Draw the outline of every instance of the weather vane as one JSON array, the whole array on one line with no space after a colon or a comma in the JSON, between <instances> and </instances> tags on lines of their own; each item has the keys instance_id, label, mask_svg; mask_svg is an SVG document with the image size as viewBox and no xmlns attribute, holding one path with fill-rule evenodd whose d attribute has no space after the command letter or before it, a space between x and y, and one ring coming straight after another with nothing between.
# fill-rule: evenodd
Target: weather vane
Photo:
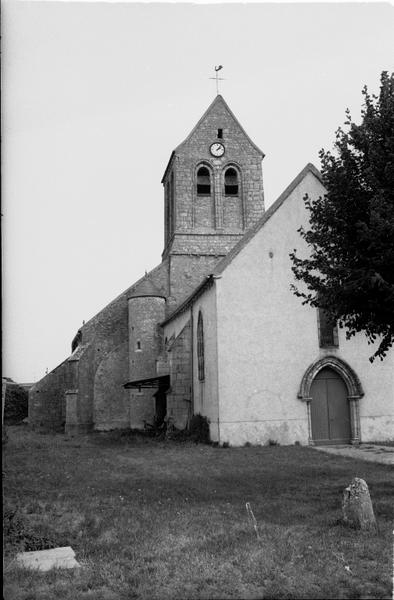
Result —
<instances>
[{"instance_id":1,"label":"weather vane","mask_svg":"<svg viewBox=\"0 0 394 600\"><path fill-rule=\"evenodd\" d=\"M214 67L215 71L215 77L211 77L210 79L215 79L216 81L216 90L217 96L219 93L219 80L224 80L224 78L221 78L218 76L218 72L224 67L221 65Z\"/></svg>"}]
</instances>

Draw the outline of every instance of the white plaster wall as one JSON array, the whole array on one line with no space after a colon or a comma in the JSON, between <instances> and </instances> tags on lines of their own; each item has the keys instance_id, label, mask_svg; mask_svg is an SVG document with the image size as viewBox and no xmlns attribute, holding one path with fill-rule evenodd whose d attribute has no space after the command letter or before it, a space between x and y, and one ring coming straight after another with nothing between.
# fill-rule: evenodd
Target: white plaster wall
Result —
<instances>
[{"instance_id":1,"label":"white plaster wall","mask_svg":"<svg viewBox=\"0 0 394 600\"><path fill-rule=\"evenodd\" d=\"M196 301L193 307L193 388L194 414L199 413L207 417L210 423L210 435L212 441L219 441L218 416L218 380L217 375L218 369L217 356L216 301L215 284L200 297ZM203 382L199 382L198 375L197 346L197 327L198 315L200 310L202 311L204 335L205 378Z\"/></svg>"},{"instance_id":2,"label":"white plaster wall","mask_svg":"<svg viewBox=\"0 0 394 600\"><path fill-rule=\"evenodd\" d=\"M335 355L347 362L357 374L366 394L360 401L361 441L381 441L394 438L394 387L393 382L394 352L387 356L384 362L376 361L372 364L367 360L373 350L362 333L347 341L343 330L339 332L339 349L319 349L316 310L302 305L301 301L289 290L293 279L289 254L294 248L305 249L304 243L297 232L300 225L308 223L303 198L306 192L312 197L325 193L323 186L310 171L267 222L225 269L217 283L218 372L220 427L220 441L240 446L247 441L253 443L266 443L271 439L283 444L308 443L307 405L296 397L303 374L310 364L327 354Z\"/></svg>"}]
</instances>

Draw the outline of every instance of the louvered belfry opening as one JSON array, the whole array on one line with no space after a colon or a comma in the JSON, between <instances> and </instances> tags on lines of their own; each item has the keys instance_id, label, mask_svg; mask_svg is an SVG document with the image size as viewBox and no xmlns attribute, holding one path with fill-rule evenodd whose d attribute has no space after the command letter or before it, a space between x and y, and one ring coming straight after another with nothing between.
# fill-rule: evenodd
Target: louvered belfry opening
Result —
<instances>
[{"instance_id":1,"label":"louvered belfry opening","mask_svg":"<svg viewBox=\"0 0 394 600\"><path fill-rule=\"evenodd\" d=\"M238 175L237 171L232 167L231 167L226 170L224 180L225 196L237 196L239 192Z\"/></svg>"},{"instance_id":2,"label":"louvered belfry opening","mask_svg":"<svg viewBox=\"0 0 394 600\"><path fill-rule=\"evenodd\" d=\"M209 169L205 166L201 166L197 172L197 195L211 195L211 181Z\"/></svg>"}]
</instances>

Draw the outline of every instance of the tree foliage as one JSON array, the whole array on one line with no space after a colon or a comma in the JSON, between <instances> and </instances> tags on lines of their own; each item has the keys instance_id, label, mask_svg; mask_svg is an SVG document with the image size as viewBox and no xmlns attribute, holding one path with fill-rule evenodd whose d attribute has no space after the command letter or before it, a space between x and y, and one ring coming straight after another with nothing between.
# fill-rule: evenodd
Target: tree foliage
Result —
<instances>
[{"instance_id":1,"label":"tree foliage","mask_svg":"<svg viewBox=\"0 0 394 600\"><path fill-rule=\"evenodd\" d=\"M8 382L6 389L5 395L4 418L4 422L8 425L21 423L24 418L28 417L28 391L24 388L14 383L10 384Z\"/></svg>"},{"instance_id":2,"label":"tree foliage","mask_svg":"<svg viewBox=\"0 0 394 600\"><path fill-rule=\"evenodd\" d=\"M378 340L379 346L370 359L371 363L377 355L382 360L394 342L394 73L390 75L384 71L381 75L380 96L371 95L366 86L363 90L362 121L358 126L352 120L349 110L346 111L345 129L337 129L333 153L321 150L322 175L327 194L316 199L304 198L310 217L310 229L300 228L299 233L309 246L310 256L306 259L299 258L295 249L290 255L293 270L296 280L306 283L306 293L293 285L292 289L297 296L303 298L303 304L323 308L333 321L337 321L339 326L345 327L348 339L358 332L364 332L370 344Z\"/></svg>"}]
</instances>

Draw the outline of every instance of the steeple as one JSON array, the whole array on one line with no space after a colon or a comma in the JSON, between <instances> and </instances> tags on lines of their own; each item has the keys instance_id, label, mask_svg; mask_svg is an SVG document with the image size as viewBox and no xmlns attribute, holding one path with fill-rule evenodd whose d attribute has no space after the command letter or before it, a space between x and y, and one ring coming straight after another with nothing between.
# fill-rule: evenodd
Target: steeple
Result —
<instances>
[{"instance_id":1,"label":"steeple","mask_svg":"<svg viewBox=\"0 0 394 600\"><path fill-rule=\"evenodd\" d=\"M218 94L184 141L176 147L172 153L162 180L165 193L165 244L163 259L170 254L195 254L201 256L224 256L242 236L260 217L264 211L263 185L261 164L264 154L249 137L221 95Z\"/></svg>"}]
</instances>

